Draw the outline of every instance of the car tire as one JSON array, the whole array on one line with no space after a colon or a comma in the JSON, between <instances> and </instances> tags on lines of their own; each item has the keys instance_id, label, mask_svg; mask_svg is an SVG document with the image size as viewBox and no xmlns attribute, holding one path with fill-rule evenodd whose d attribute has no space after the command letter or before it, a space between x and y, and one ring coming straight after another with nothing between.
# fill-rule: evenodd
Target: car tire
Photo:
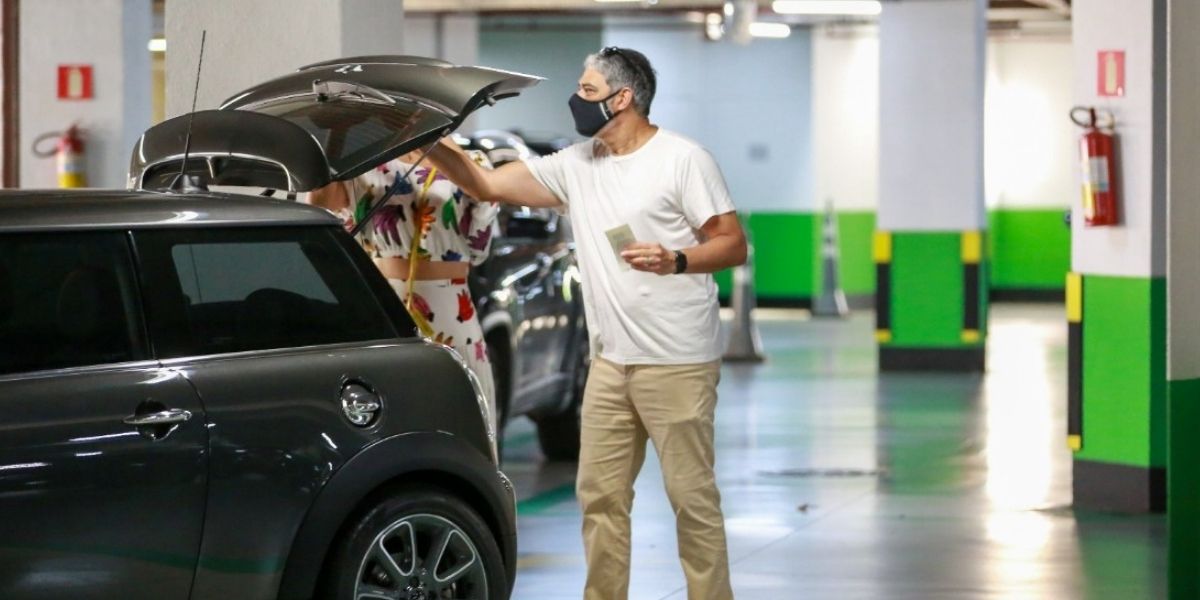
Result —
<instances>
[{"instance_id":1,"label":"car tire","mask_svg":"<svg viewBox=\"0 0 1200 600\"><path fill-rule=\"evenodd\" d=\"M585 331L584 340L577 348L572 370L569 374L569 387L567 392L570 396L568 409L558 414L541 416L536 421L539 443L543 453L549 461L578 461L580 449L581 421L583 398L590 366L590 353Z\"/></svg>"},{"instance_id":2,"label":"car tire","mask_svg":"<svg viewBox=\"0 0 1200 600\"><path fill-rule=\"evenodd\" d=\"M320 598L343 600L357 600L374 591L381 598L474 598L498 600L507 598L508 587L501 553L491 531L477 513L460 499L437 487L404 487L373 504L345 529L332 553L323 577ZM425 563L435 561L432 568Z\"/></svg>"}]
</instances>

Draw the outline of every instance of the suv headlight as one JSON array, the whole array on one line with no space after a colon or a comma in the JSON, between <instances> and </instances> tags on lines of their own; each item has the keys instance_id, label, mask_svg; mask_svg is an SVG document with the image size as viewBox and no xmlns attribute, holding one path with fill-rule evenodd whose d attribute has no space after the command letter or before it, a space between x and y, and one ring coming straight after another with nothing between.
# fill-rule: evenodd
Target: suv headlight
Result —
<instances>
[{"instance_id":1,"label":"suv headlight","mask_svg":"<svg viewBox=\"0 0 1200 600\"><path fill-rule=\"evenodd\" d=\"M460 366L466 375L473 390L485 428L492 460L494 465L499 466L498 443L495 424L493 420L490 404L484 392L481 384L477 376L462 356L454 349L428 340L424 340L426 344L440 349L448 353Z\"/></svg>"}]
</instances>

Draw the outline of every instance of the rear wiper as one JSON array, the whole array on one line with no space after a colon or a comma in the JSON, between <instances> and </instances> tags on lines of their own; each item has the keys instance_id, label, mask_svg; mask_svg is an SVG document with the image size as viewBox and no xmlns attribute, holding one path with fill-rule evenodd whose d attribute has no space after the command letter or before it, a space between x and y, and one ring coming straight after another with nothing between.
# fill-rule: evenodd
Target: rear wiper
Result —
<instances>
[{"instance_id":1,"label":"rear wiper","mask_svg":"<svg viewBox=\"0 0 1200 600\"><path fill-rule=\"evenodd\" d=\"M387 94L371 87L351 82L337 81L329 81L318 79L313 81L313 92L316 96L318 102L326 102L330 100L346 96L353 96L363 99L370 98L390 104L395 104L395 99Z\"/></svg>"}]
</instances>

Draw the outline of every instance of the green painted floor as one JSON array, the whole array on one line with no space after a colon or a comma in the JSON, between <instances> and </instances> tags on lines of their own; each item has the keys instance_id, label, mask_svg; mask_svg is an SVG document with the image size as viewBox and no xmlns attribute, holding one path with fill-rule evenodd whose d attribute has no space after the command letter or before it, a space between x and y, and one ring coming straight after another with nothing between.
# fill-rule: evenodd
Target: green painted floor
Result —
<instances>
[{"instance_id":1,"label":"green painted floor","mask_svg":"<svg viewBox=\"0 0 1200 600\"><path fill-rule=\"evenodd\" d=\"M1163 516L1133 517L1073 511L1070 507L1070 455L1065 444L1066 334L1062 308L1056 305L994 305L986 375L881 375L876 372L872 314L862 311L846 321L810 320L804 311L758 311L759 327L769 359L765 365L724 367L717 418L718 478L724 499L735 593L740 599L903 600L1137 600L1165 598L1166 526ZM504 468L516 481L519 496L520 560L514 600L578 600L584 576L579 514L572 491L574 465L543 463L528 421L515 422L507 432ZM631 599L686 599L683 576L676 559L673 517L662 489L658 467L650 452L636 488Z\"/></svg>"}]
</instances>

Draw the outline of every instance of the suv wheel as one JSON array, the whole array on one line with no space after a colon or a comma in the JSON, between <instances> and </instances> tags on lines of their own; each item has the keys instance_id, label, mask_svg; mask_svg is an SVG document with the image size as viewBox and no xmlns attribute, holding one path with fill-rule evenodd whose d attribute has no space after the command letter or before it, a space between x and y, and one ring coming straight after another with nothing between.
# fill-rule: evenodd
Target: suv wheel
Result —
<instances>
[{"instance_id":1,"label":"suv wheel","mask_svg":"<svg viewBox=\"0 0 1200 600\"><path fill-rule=\"evenodd\" d=\"M503 598L507 589L500 550L489 529L475 511L459 499L436 488L410 488L377 503L348 528L338 544L327 567L322 597L341 600L394 599L409 600L476 599Z\"/></svg>"},{"instance_id":2,"label":"suv wheel","mask_svg":"<svg viewBox=\"0 0 1200 600\"><path fill-rule=\"evenodd\" d=\"M539 442L543 452L547 459L555 461L578 461L580 449L581 415L584 393L590 366L590 351L585 331L584 340L577 348L575 362L570 377L570 382L567 392L570 396L570 402L567 410L558 414L539 417L536 422Z\"/></svg>"}]
</instances>

